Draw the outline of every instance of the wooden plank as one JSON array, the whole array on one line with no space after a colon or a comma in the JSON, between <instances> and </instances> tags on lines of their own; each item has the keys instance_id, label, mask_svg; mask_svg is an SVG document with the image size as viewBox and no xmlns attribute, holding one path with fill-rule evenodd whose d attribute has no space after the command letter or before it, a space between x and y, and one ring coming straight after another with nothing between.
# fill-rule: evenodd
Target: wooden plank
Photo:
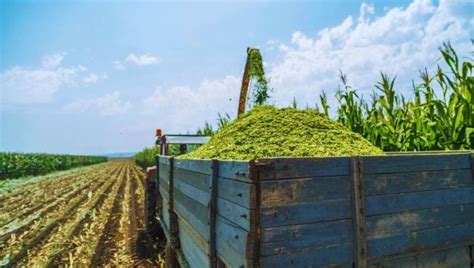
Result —
<instances>
[{"instance_id":1,"label":"wooden plank","mask_svg":"<svg viewBox=\"0 0 474 268\"><path fill-rule=\"evenodd\" d=\"M340 220L338 221L333 221L316 223L299 225L295 225L279 227L265 228L261 229L261 254L265 255L282 254L304 250L306 248L312 248L326 246L351 242L353 238L352 235L352 220Z\"/></svg>"},{"instance_id":2,"label":"wooden plank","mask_svg":"<svg viewBox=\"0 0 474 268\"><path fill-rule=\"evenodd\" d=\"M280 254L261 257L261 266L264 267L327 267L331 266L344 267L352 267L352 245L348 243L316 248L307 248L307 249L289 254Z\"/></svg>"},{"instance_id":3,"label":"wooden plank","mask_svg":"<svg viewBox=\"0 0 474 268\"><path fill-rule=\"evenodd\" d=\"M217 214L216 230L216 234L219 239L223 242L227 243L229 247L233 248L235 251L245 257L246 248L248 232L239 226L225 218ZM221 252L224 253L226 252Z\"/></svg>"},{"instance_id":4,"label":"wooden plank","mask_svg":"<svg viewBox=\"0 0 474 268\"><path fill-rule=\"evenodd\" d=\"M350 195L350 185L348 176L338 176L336 177L318 177L269 181L263 181L261 185L262 206L269 206L308 202L317 202L326 200L345 199L349 199Z\"/></svg>"},{"instance_id":5,"label":"wooden plank","mask_svg":"<svg viewBox=\"0 0 474 268\"><path fill-rule=\"evenodd\" d=\"M200 220L193 214L187 209L179 203L175 203L175 211L179 217L188 222L188 223L202 238L204 240L208 242L210 237L209 230L209 225L206 223L204 223Z\"/></svg>"},{"instance_id":6,"label":"wooden plank","mask_svg":"<svg viewBox=\"0 0 474 268\"><path fill-rule=\"evenodd\" d=\"M204 174L192 171L179 168L175 168L174 171L175 179L176 181L180 181L199 189L208 193L210 185L210 180L211 176L207 174Z\"/></svg>"},{"instance_id":7,"label":"wooden plank","mask_svg":"<svg viewBox=\"0 0 474 268\"><path fill-rule=\"evenodd\" d=\"M250 178L249 177L249 161L245 161L231 160L233 161L220 160L219 163L219 176L222 177L233 180L236 180L246 182L252 182Z\"/></svg>"},{"instance_id":8,"label":"wooden plank","mask_svg":"<svg viewBox=\"0 0 474 268\"><path fill-rule=\"evenodd\" d=\"M164 180L160 178L159 181L159 188L163 188L166 192L169 192L169 182L168 180Z\"/></svg>"},{"instance_id":9,"label":"wooden plank","mask_svg":"<svg viewBox=\"0 0 474 268\"><path fill-rule=\"evenodd\" d=\"M364 174L365 191L366 195L378 195L395 194L409 192L424 191L445 189L452 188L457 188L470 186L474 186L474 182L471 173L469 169L460 169L456 170L429 171L413 172L392 173L384 174Z\"/></svg>"},{"instance_id":10,"label":"wooden plank","mask_svg":"<svg viewBox=\"0 0 474 268\"><path fill-rule=\"evenodd\" d=\"M216 233L217 209L218 180L218 172L219 162L216 160L212 160L212 170L210 192L209 214L208 219L209 217L209 230L210 236L209 245L209 249L210 267L213 268L217 267Z\"/></svg>"},{"instance_id":11,"label":"wooden plank","mask_svg":"<svg viewBox=\"0 0 474 268\"><path fill-rule=\"evenodd\" d=\"M440 170L465 169L470 168L469 158L469 154L447 154L425 155L404 155L382 156L367 156L363 157L364 165L364 173L399 173L400 171L407 172L421 171Z\"/></svg>"},{"instance_id":12,"label":"wooden plank","mask_svg":"<svg viewBox=\"0 0 474 268\"><path fill-rule=\"evenodd\" d=\"M188 212L194 215L196 219L197 219L204 224L207 225L209 224L208 211L209 210L208 206L205 206L201 204L195 200L189 197L176 188L174 188L174 205L179 204ZM194 222L190 221L190 225L193 226Z\"/></svg>"},{"instance_id":13,"label":"wooden plank","mask_svg":"<svg viewBox=\"0 0 474 268\"><path fill-rule=\"evenodd\" d=\"M344 176L349 174L349 157L328 157L326 158L292 158L258 159L256 164L269 166L272 168L265 168L260 171L260 180L290 179L291 178L317 177L336 176Z\"/></svg>"},{"instance_id":14,"label":"wooden plank","mask_svg":"<svg viewBox=\"0 0 474 268\"><path fill-rule=\"evenodd\" d=\"M474 203L474 187L467 187L465 188L460 188L428 191L377 196L369 196L365 198L366 208L366 214L367 216L400 212L418 209L433 208L454 205Z\"/></svg>"},{"instance_id":15,"label":"wooden plank","mask_svg":"<svg viewBox=\"0 0 474 268\"><path fill-rule=\"evenodd\" d=\"M174 180L174 187L182 193L188 197L196 201L202 205L206 207L208 207L210 198L209 192L205 192L178 180Z\"/></svg>"},{"instance_id":16,"label":"wooden plank","mask_svg":"<svg viewBox=\"0 0 474 268\"><path fill-rule=\"evenodd\" d=\"M210 175L212 172L212 160L205 160L185 159L180 159L176 158L175 160L174 167L177 168L183 169L195 172Z\"/></svg>"},{"instance_id":17,"label":"wooden plank","mask_svg":"<svg viewBox=\"0 0 474 268\"><path fill-rule=\"evenodd\" d=\"M158 162L161 164L169 165L169 159L172 157L164 156L160 155L158 158Z\"/></svg>"},{"instance_id":18,"label":"wooden plank","mask_svg":"<svg viewBox=\"0 0 474 268\"><path fill-rule=\"evenodd\" d=\"M253 214L251 210L221 198L217 198L217 213L222 216L226 218L232 222L238 225L242 228L248 231L250 230L251 217Z\"/></svg>"},{"instance_id":19,"label":"wooden plank","mask_svg":"<svg viewBox=\"0 0 474 268\"><path fill-rule=\"evenodd\" d=\"M467 244L474 243L474 223L469 223L465 224L451 226L411 232L395 236L372 240L367 240L368 254L368 258L372 259L414 252L420 252L423 250L443 247L447 246L451 243L457 243L464 242Z\"/></svg>"},{"instance_id":20,"label":"wooden plank","mask_svg":"<svg viewBox=\"0 0 474 268\"><path fill-rule=\"evenodd\" d=\"M222 198L232 202L249 209L253 209L255 206L256 191L254 183L247 183L235 180L227 179L228 178L218 177L218 197Z\"/></svg>"},{"instance_id":21,"label":"wooden plank","mask_svg":"<svg viewBox=\"0 0 474 268\"><path fill-rule=\"evenodd\" d=\"M448 267L452 268L457 267L470 267L471 263L471 259L469 255L469 247L459 247L455 248L433 253L425 254L417 256L417 267Z\"/></svg>"},{"instance_id":22,"label":"wooden plank","mask_svg":"<svg viewBox=\"0 0 474 268\"><path fill-rule=\"evenodd\" d=\"M260 213L260 227L266 227L279 226L299 224L319 222L322 221L328 221L342 219L347 219L352 218L350 200L328 200L330 201L325 201L309 203L293 204L292 205L268 207L262 207Z\"/></svg>"},{"instance_id":23,"label":"wooden plank","mask_svg":"<svg viewBox=\"0 0 474 268\"><path fill-rule=\"evenodd\" d=\"M417 210L391 214L386 214L375 216L366 217L367 237L370 240L382 238L425 229L430 229L447 226L470 223L474 223L474 204L465 204L461 205L457 205L435 208Z\"/></svg>"},{"instance_id":24,"label":"wooden plank","mask_svg":"<svg viewBox=\"0 0 474 268\"><path fill-rule=\"evenodd\" d=\"M158 176L160 180L169 181L170 168L169 165L167 165L160 163L159 167Z\"/></svg>"},{"instance_id":25,"label":"wooden plank","mask_svg":"<svg viewBox=\"0 0 474 268\"><path fill-rule=\"evenodd\" d=\"M367 267L366 231L365 218L364 188L364 182L362 174L363 172L363 164L360 157L351 157L351 161L350 165L351 171L351 197L353 228L353 256L356 268L363 268Z\"/></svg>"},{"instance_id":26,"label":"wooden plank","mask_svg":"<svg viewBox=\"0 0 474 268\"><path fill-rule=\"evenodd\" d=\"M209 267L209 259L207 253L208 246L207 242L202 240L193 230L189 225L180 219L179 221L180 239L180 244L182 252L186 260L190 265L190 267Z\"/></svg>"},{"instance_id":27,"label":"wooden plank","mask_svg":"<svg viewBox=\"0 0 474 268\"><path fill-rule=\"evenodd\" d=\"M240 268L244 267L248 267L247 262L247 261L242 255L238 253L224 241L219 237L217 237L217 250L218 248L217 256L223 261L227 268L228 267L236 267Z\"/></svg>"}]
</instances>

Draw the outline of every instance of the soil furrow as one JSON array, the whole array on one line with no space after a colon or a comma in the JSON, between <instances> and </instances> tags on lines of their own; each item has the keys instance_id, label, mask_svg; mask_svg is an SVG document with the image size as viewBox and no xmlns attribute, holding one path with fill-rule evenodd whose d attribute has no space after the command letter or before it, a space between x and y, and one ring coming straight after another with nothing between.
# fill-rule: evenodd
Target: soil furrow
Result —
<instances>
[{"instance_id":1,"label":"soil furrow","mask_svg":"<svg viewBox=\"0 0 474 268\"><path fill-rule=\"evenodd\" d=\"M113 239L119 226L118 218L120 213L120 203L123 197L125 188L126 180L122 178L122 179L118 193L115 198L112 208L111 213L106 223L102 234L99 239L99 242L94 255L91 262L92 266L96 267L103 266L110 260L115 252L114 239Z\"/></svg>"}]
</instances>

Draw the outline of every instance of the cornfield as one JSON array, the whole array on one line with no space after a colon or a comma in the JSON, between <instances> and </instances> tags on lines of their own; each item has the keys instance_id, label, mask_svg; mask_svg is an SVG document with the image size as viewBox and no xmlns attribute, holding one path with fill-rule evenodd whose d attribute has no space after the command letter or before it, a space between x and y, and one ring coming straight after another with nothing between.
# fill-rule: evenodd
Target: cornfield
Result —
<instances>
[{"instance_id":1,"label":"cornfield","mask_svg":"<svg viewBox=\"0 0 474 268\"><path fill-rule=\"evenodd\" d=\"M0 155L0 180L18 178L26 176L32 176L41 175L56 171L65 170L76 167L91 165L107 161L107 157L93 156L61 155L53 154L40 154L18 153L6 153L2 152Z\"/></svg>"},{"instance_id":2,"label":"cornfield","mask_svg":"<svg viewBox=\"0 0 474 268\"><path fill-rule=\"evenodd\" d=\"M344 87L339 89L336 95L339 105L337 109L337 120L353 131L359 133L374 144L385 151L413 151L474 149L474 78L472 74L473 67L472 58L461 61L450 44L446 42L440 50L442 58L449 70L444 70L439 66L434 74L430 74L426 69L420 73L421 82L417 85L413 84L413 99L407 99L395 90L395 78L391 78L382 72L380 81L375 85L376 88L369 103L357 94L357 90L348 85L347 78L343 73L339 74ZM328 116L330 108L324 92L320 97L322 111Z\"/></svg>"}]
</instances>

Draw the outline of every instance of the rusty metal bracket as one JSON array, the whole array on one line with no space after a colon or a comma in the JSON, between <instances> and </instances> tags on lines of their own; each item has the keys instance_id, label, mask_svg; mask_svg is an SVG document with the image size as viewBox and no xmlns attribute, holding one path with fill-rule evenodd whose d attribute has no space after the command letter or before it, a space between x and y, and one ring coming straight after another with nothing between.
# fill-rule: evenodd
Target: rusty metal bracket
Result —
<instances>
[{"instance_id":1,"label":"rusty metal bracket","mask_svg":"<svg viewBox=\"0 0 474 268\"><path fill-rule=\"evenodd\" d=\"M211 184L209 188L210 192L209 215L209 232L210 236L209 243L209 255L210 261L209 263L211 268L214 268L218 266L217 258L216 243L216 228L217 208L218 180L219 160L212 160L212 167Z\"/></svg>"},{"instance_id":2,"label":"rusty metal bracket","mask_svg":"<svg viewBox=\"0 0 474 268\"><path fill-rule=\"evenodd\" d=\"M365 223L365 210L364 197L363 168L363 163L361 158L359 156L350 158L351 183L352 211L354 241L353 256L356 268L366 268L367 266L366 230Z\"/></svg>"}]
</instances>

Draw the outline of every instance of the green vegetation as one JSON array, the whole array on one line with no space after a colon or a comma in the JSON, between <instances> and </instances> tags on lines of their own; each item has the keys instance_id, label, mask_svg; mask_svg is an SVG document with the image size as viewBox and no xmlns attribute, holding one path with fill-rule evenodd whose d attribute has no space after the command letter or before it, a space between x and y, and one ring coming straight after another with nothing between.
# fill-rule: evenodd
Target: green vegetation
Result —
<instances>
[{"instance_id":1,"label":"green vegetation","mask_svg":"<svg viewBox=\"0 0 474 268\"><path fill-rule=\"evenodd\" d=\"M348 130L339 123L332 121L326 116L313 109L301 110L293 108L278 109L271 106L258 106L224 127L212 137L210 141L193 152L180 157L187 159L195 158L206 159L240 159L244 160L268 157L298 157L321 156L366 155L379 155L384 153L361 136Z\"/></svg>"},{"instance_id":2,"label":"green vegetation","mask_svg":"<svg viewBox=\"0 0 474 268\"><path fill-rule=\"evenodd\" d=\"M385 74L381 74L381 81L376 84L376 90L373 94L371 102L366 102L363 98L358 96L357 91L348 85L347 78L342 72L340 77L344 86L338 91L337 96L339 103L337 110L337 120L353 131L359 133L372 143L386 151L410 151L474 149L474 83L472 58L461 62L453 48L447 43L440 50L442 58L448 70L443 70L439 66L435 73L429 74L427 70L420 73L421 83L417 85L413 84L414 99L409 100L395 91L395 78L391 78ZM329 106L324 92L320 97L323 112L329 116ZM442 96L438 97L435 92L441 92Z\"/></svg>"},{"instance_id":3,"label":"green vegetation","mask_svg":"<svg viewBox=\"0 0 474 268\"><path fill-rule=\"evenodd\" d=\"M93 156L61 155L53 154L40 154L18 153L0 153L0 180L11 179L27 176L33 176L42 175L57 171L95 164L107 161L107 157Z\"/></svg>"},{"instance_id":4,"label":"green vegetation","mask_svg":"<svg viewBox=\"0 0 474 268\"><path fill-rule=\"evenodd\" d=\"M160 152L160 146L153 146L155 147L146 148L134 155L134 159L137 164L144 169L148 167L155 166L156 164L156 157Z\"/></svg>"},{"instance_id":5,"label":"green vegetation","mask_svg":"<svg viewBox=\"0 0 474 268\"><path fill-rule=\"evenodd\" d=\"M250 49L248 53L249 61L249 74L251 78L255 81L254 86L252 97L252 104L256 106L265 104L270 97L270 91L263 67L263 62L262 57L258 49Z\"/></svg>"}]
</instances>

